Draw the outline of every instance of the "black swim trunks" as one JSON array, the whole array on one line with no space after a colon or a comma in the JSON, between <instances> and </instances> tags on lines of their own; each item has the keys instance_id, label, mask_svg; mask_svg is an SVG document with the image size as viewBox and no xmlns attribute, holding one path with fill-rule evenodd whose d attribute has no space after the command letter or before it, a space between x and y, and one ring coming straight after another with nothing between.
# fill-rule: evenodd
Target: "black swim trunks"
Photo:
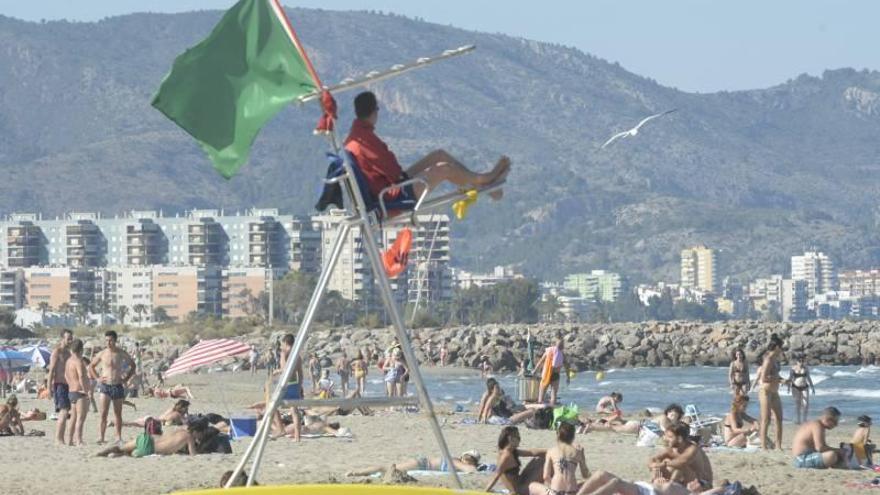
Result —
<instances>
[{"instance_id":1,"label":"black swim trunks","mask_svg":"<svg viewBox=\"0 0 880 495\"><path fill-rule=\"evenodd\" d=\"M111 400L123 400L125 397L125 387L121 384L112 384L101 383L99 386L99 393L105 394L109 396Z\"/></svg>"},{"instance_id":2,"label":"black swim trunks","mask_svg":"<svg viewBox=\"0 0 880 495\"><path fill-rule=\"evenodd\" d=\"M64 409L70 410L71 404L69 396L69 388L68 384L62 383L53 383L53 396L55 407L55 413L59 412Z\"/></svg>"},{"instance_id":3,"label":"black swim trunks","mask_svg":"<svg viewBox=\"0 0 880 495\"><path fill-rule=\"evenodd\" d=\"M553 369L551 372L550 378L550 382L552 383L559 382L560 376L560 371L557 369Z\"/></svg>"}]
</instances>

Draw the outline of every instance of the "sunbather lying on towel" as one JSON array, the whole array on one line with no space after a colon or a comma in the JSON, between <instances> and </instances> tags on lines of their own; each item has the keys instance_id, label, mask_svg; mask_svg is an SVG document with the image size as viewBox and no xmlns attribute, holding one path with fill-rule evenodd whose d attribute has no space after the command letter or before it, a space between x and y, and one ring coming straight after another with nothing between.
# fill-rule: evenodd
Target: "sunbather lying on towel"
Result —
<instances>
[{"instance_id":1,"label":"sunbather lying on towel","mask_svg":"<svg viewBox=\"0 0 880 495\"><path fill-rule=\"evenodd\" d=\"M177 385L171 388L153 387L146 389L146 396L157 398L167 398L190 399L194 398L189 387L182 385Z\"/></svg>"},{"instance_id":2,"label":"sunbather lying on towel","mask_svg":"<svg viewBox=\"0 0 880 495\"><path fill-rule=\"evenodd\" d=\"M196 450L192 433L188 430L180 429L160 435L150 435L152 439L152 446L146 450L139 451L136 456L141 457L154 454L161 455L173 455L186 448L189 455L195 455ZM133 440L126 443L120 447L115 445L104 450L98 453L97 456L106 457L131 456L138 447L137 440Z\"/></svg>"},{"instance_id":3,"label":"sunbather lying on towel","mask_svg":"<svg viewBox=\"0 0 880 495\"><path fill-rule=\"evenodd\" d=\"M391 471L434 471L449 472L449 467L444 458L436 457L417 456L413 458L389 465L377 465L354 471L350 471L345 475L350 477L357 476L369 476L377 473L382 474ZM453 460L454 469L459 472L474 472L487 470L487 465L479 463L480 455L475 449L464 453L458 458Z\"/></svg>"},{"instance_id":4,"label":"sunbather lying on towel","mask_svg":"<svg viewBox=\"0 0 880 495\"><path fill-rule=\"evenodd\" d=\"M576 495L610 495L614 494L621 495L722 495L727 487L717 487L704 490L698 481L694 480L686 486L668 480L658 479L652 482L640 481L629 482L605 471L598 471L582 484Z\"/></svg>"}]
</instances>

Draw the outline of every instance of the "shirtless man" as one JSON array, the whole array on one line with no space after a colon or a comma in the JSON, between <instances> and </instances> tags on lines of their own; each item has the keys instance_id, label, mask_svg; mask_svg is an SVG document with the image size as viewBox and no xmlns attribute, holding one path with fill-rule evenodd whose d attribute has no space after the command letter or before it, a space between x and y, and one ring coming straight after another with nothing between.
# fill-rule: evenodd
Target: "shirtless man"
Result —
<instances>
[{"instance_id":1,"label":"shirtless man","mask_svg":"<svg viewBox=\"0 0 880 495\"><path fill-rule=\"evenodd\" d=\"M66 363L70 356L69 348L74 336L70 329L63 329L61 333L61 339L58 345L53 351L51 355L47 373L47 385L52 392L55 405L55 411L58 415L55 440L55 445L65 445L65 431L71 405L69 397L69 386L65 376Z\"/></svg>"},{"instance_id":2,"label":"shirtless man","mask_svg":"<svg viewBox=\"0 0 880 495\"><path fill-rule=\"evenodd\" d=\"M705 489L711 488L713 483L713 474L710 461L700 446L689 439L690 430L686 424L680 424L666 429L664 435L668 448L659 454L650 458L648 466L652 471L654 480L660 478L677 482L686 485L694 480L698 480L701 486Z\"/></svg>"},{"instance_id":3,"label":"shirtless man","mask_svg":"<svg viewBox=\"0 0 880 495\"><path fill-rule=\"evenodd\" d=\"M792 451L795 456L794 465L797 468L823 469L835 466L840 458L838 450L832 448L827 445L825 436L826 430L830 430L837 426L841 413L836 407L829 407L824 409L821 417L817 420L809 421L801 425L794 436L792 444Z\"/></svg>"},{"instance_id":4,"label":"shirtless man","mask_svg":"<svg viewBox=\"0 0 880 495\"><path fill-rule=\"evenodd\" d=\"M105 333L107 347L94 358L89 366L89 370L93 375L98 377L98 390L100 394L100 402L99 443L104 443L109 409L112 401L117 442L122 443L122 408L125 396L124 383L128 381L136 371L136 364L129 354L117 346L118 335L115 331L110 330ZM123 376L123 369L127 366L127 373ZM101 373L96 370L100 365Z\"/></svg>"},{"instance_id":5,"label":"shirtless man","mask_svg":"<svg viewBox=\"0 0 880 495\"><path fill-rule=\"evenodd\" d=\"M68 359L65 368L65 378L69 387L69 399L71 406L71 425L68 442L69 445L83 445L83 428L90 404L91 383L85 363L82 358L83 346L82 340L76 338L71 345L71 355Z\"/></svg>"},{"instance_id":6,"label":"shirtless man","mask_svg":"<svg viewBox=\"0 0 880 495\"><path fill-rule=\"evenodd\" d=\"M172 455L177 453L186 447L189 455L196 455L196 448L192 433L187 429L179 429L160 435L151 435L153 439L153 447L152 452L144 453L147 455L157 454L158 455ZM95 455L102 457L130 456L136 447L136 440L132 440L121 446L117 445L111 446Z\"/></svg>"}]
</instances>

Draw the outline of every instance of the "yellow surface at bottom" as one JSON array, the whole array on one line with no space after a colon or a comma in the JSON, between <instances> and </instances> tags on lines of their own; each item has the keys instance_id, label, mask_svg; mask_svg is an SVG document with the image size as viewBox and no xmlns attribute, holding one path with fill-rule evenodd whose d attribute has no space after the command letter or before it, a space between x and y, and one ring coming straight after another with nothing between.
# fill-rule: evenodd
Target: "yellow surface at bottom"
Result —
<instances>
[{"instance_id":1,"label":"yellow surface at bottom","mask_svg":"<svg viewBox=\"0 0 880 495\"><path fill-rule=\"evenodd\" d=\"M398 485L333 484L316 484L310 485L260 486L224 489L220 488L187 492L178 492L179 495L234 495L238 494L269 495L303 495L307 494L324 495L436 495L468 494L476 495L484 492L461 490L437 487L414 487Z\"/></svg>"}]
</instances>

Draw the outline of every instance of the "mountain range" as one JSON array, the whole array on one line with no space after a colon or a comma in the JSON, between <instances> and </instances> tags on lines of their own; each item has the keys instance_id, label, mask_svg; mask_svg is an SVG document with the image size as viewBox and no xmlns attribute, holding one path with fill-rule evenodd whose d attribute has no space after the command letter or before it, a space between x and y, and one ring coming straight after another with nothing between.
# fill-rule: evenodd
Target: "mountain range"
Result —
<instances>
[{"instance_id":1,"label":"mountain range","mask_svg":"<svg viewBox=\"0 0 880 495\"><path fill-rule=\"evenodd\" d=\"M620 271L633 280L677 280L680 249L702 243L719 249L723 272L741 279L788 271L789 257L812 247L828 252L839 267L864 268L880 264L878 185L875 174L880 172L880 72L845 68L827 71L819 77L801 75L768 89L701 94L678 91L574 48L503 35L475 32L384 13L287 9L325 84L472 43L477 51L373 85L382 109L378 130L404 163L441 146L475 169L486 169L503 153L515 163L500 203L481 197L466 220L453 222L453 264L477 271L508 263L542 279L555 279L569 272L603 268ZM320 112L314 103L285 109L259 134L249 164L229 182L216 173L191 138L149 105L152 97L175 57L207 35L222 13L203 11L178 14L132 14L91 23L53 22L35 23L0 17L0 213L35 211L54 216L73 211L98 211L110 215L136 209L161 209L166 215L194 208L221 208L228 212L258 206L305 214L316 201L327 143L310 134ZM638 135L599 149L604 140L650 114L671 109L678 111L646 125ZM352 118L351 93L339 93L341 131L346 132Z\"/></svg>"}]
</instances>

